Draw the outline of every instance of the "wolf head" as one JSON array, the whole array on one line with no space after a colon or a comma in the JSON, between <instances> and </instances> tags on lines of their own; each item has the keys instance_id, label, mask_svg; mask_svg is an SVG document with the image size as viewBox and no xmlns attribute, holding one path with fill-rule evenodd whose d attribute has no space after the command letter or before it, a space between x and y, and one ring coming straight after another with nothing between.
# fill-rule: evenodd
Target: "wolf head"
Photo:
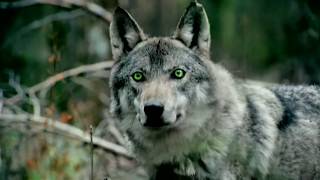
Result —
<instances>
[{"instance_id":1,"label":"wolf head","mask_svg":"<svg viewBox=\"0 0 320 180\"><path fill-rule=\"evenodd\" d=\"M219 119L231 109L226 104L231 103L226 98L235 97L229 84L232 84L232 79L224 69L215 65L209 60L210 40L210 30L206 12L200 3L192 2L188 7L180 20L173 37L147 38L134 19L124 10L120 8L116 9L113 20L110 26L110 34L113 57L116 61L111 72L110 84L112 96L111 111L119 118L130 138L139 148L152 147L162 140L165 145L183 142L187 139L191 139L206 123L209 118ZM215 124L216 129L222 127L222 121Z\"/></svg>"},{"instance_id":2,"label":"wolf head","mask_svg":"<svg viewBox=\"0 0 320 180\"><path fill-rule=\"evenodd\" d=\"M110 33L113 57L117 62L112 71L111 86L113 87L114 97L112 107L114 112L121 114L135 113L139 122L145 127L157 129L175 124L186 115L185 106L191 103L189 100L193 99L192 104L202 100L205 89L205 83L209 77L205 65L202 60L201 56L208 56L210 45L210 35L209 26L206 14L202 6L196 3L192 3L188 8L185 14L181 19L173 38L153 38L147 39L141 29L133 18L123 9L117 8L114 15L114 19L111 25Z\"/></svg>"}]
</instances>

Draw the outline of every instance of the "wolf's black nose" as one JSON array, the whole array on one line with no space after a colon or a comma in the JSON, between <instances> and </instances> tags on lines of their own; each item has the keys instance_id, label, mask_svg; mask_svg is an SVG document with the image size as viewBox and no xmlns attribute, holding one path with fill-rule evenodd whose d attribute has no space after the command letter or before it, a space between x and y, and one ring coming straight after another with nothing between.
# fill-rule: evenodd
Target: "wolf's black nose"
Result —
<instances>
[{"instance_id":1,"label":"wolf's black nose","mask_svg":"<svg viewBox=\"0 0 320 180\"><path fill-rule=\"evenodd\" d=\"M144 111L147 117L153 119L155 118L158 119L161 117L164 110L164 106L159 103L152 103L154 104L149 104L144 106Z\"/></svg>"},{"instance_id":2,"label":"wolf's black nose","mask_svg":"<svg viewBox=\"0 0 320 180\"><path fill-rule=\"evenodd\" d=\"M163 121L162 115L164 111L164 106L160 103L149 103L151 104L147 104L144 106L144 110L146 117L146 121L145 126L157 127L164 126L165 124Z\"/></svg>"}]
</instances>

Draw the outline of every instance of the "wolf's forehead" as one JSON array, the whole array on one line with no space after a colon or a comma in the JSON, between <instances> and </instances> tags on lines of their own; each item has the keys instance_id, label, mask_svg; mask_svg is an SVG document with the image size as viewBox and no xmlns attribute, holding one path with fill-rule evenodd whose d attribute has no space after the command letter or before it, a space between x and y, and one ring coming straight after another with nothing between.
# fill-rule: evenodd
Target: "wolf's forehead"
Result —
<instances>
[{"instance_id":1,"label":"wolf's forehead","mask_svg":"<svg viewBox=\"0 0 320 180\"><path fill-rule=\"evenodd\" d=\"M190 56L192 56L192 55L188 50L188 49L181 45L178 41L169 39L153 39L150 41L144 42L135 49L129 56L130 62L136 64L136 65L140 64L143 65L160 67L173 66L182 63L187 63L187 60L190 60Z\"/></svg>"}]
</instances>

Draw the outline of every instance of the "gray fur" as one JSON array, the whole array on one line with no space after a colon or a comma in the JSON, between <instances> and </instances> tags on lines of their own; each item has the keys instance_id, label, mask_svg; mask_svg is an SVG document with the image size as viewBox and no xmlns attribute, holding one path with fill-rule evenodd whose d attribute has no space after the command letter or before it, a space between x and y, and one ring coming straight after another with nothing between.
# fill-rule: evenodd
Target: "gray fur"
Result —
<instances>
[{"instance_id":1,"label":"gray fur","mask_svg":"<svg viewBox=\"0 0 320 180\"><path fill-rule=\"evenodd\" d=\"M147 38L132 17L123 10L117 9L110 30L113 54L116 61L112 69L110 81L112 92L111 112L118 118L120 127L128 137L128 145L140 161L146 165L152 179L216 179L221 180L244 179L294 179L315 180L320 178L320 88L316 86L288 86L274 85L245 81L234 78L225 68L211 62L209 57L210 41L210 31L206 14L202 6L198 3L191 3L181 20L173 37ZM164 105L162 117L167 126L156 128L145 127L146 116L143 110L145 104L156 101ZM187 73L182 79L172 79L172 71L177 68L182 69ZM143 73L145 80L141 82L133 81L132 74L137 71Z\"/></svg>"}]
</instances>

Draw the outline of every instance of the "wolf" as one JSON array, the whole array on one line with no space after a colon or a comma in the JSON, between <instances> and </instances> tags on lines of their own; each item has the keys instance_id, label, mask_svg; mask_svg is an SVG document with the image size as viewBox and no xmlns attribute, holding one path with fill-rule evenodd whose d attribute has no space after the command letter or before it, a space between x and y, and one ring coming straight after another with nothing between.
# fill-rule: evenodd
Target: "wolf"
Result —
<instances>
[{"instance_id":1,"label":"wolf","mask_svg":"<svg viewBox=\"0 0 320 180\"><path fill-rule=\"evenodd\" d=\"M111 112L117 118L121 130L125 133L128 140L128 147L145 166L152 179L243 180L263 179L300 180L320 180L320 88L316 86L296 86L260 83L233 77L224 67L211 61L210 56L210 27L206 13L202 5L196 2L191 2L180 20L173 36L167 37L147 37L132 16L126 11L120 8L115 9L113 20L110 26L110 33L112 52L115 63L112 68L110 77L111 97Z\"/></svg>"}]
</instances>

